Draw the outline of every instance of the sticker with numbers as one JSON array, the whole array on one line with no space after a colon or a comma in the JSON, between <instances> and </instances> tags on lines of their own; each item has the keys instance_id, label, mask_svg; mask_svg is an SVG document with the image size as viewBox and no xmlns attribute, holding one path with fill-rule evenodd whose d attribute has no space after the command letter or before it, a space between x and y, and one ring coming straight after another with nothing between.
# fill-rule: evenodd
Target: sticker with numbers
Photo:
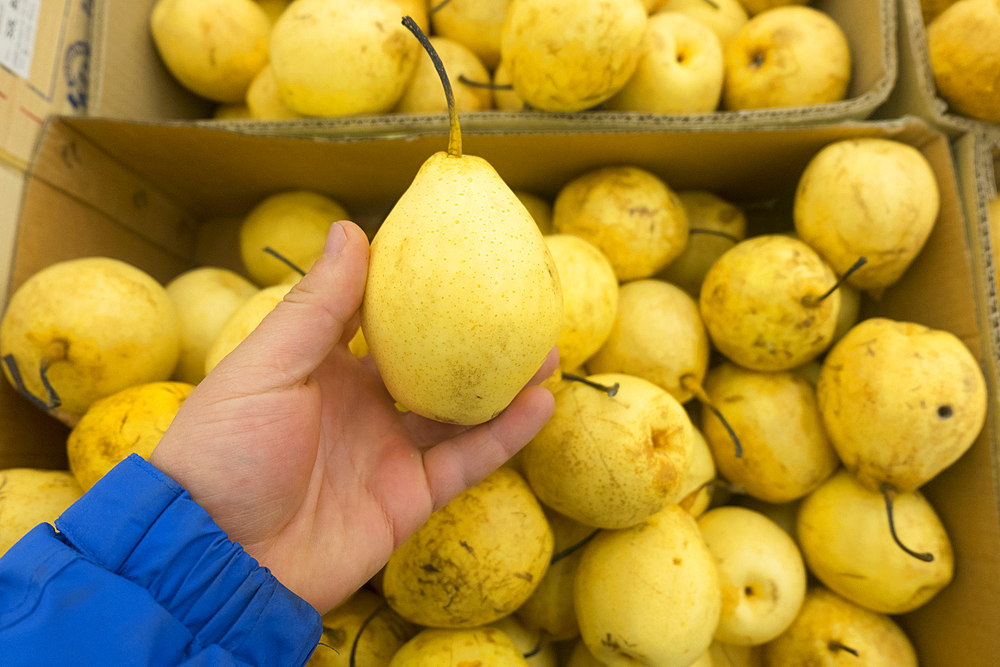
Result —
<instances>
[{"instance_id":1,"label":"sticker with numbers","mask_svg":"<svg viewBox=\"0 0 1000 667\"><path fill-rule=\"evenodd\" d=\"M41 0L0 0L0 64L25 79L30 77L32 57L39 16L40 4Z\"/></svg>"}]
</instances>

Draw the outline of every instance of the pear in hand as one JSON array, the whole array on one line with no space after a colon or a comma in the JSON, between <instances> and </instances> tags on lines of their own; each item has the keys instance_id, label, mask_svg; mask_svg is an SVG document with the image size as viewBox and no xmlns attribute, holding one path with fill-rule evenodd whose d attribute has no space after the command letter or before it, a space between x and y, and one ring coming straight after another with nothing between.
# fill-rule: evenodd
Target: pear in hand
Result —
<instances>
[{"instance_id":1,"label":"pear in hand","mask_svg":"<svg viewBox=\"0 0 1000 667\"><path fill-rule=\"evenodd\" d=\"M508 405L538 369L558 339L562 322L562 294L557 270L542 235L523 205L486 160L462 154L459 123L443 67L439 68L449 101L451 132L448 151L436 153L427 160L378 231L371 245L367 285L361 309L361 323L369 348L390 394L409 410L438 421L469 425L482 423L496 416ZM441 63L428 41L426 47L437 64Z\"/></svg>"}]
</instances>

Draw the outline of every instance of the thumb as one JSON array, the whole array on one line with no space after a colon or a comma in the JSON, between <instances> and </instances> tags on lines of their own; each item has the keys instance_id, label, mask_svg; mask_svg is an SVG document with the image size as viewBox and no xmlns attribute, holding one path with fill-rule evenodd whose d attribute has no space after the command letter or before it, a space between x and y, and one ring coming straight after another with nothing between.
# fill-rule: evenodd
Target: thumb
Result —
<instances>
[{"instance_id":1,"label":"thumb","mask_svg":"<svg viewBox=\"0 0 1000 667\"><path fill-rule=\"evenodd\" d=\"M363 231L352 222L343 221L333 224L329 232L323 254L310 271L296 284L276 307L231 355L231 364L243 367L243 372L266 373L267 377L260 378L273 388L300 382L319 366L341 339L345 330L360 308L367 275L369 244Z\"/></svg>"}]
</instances>

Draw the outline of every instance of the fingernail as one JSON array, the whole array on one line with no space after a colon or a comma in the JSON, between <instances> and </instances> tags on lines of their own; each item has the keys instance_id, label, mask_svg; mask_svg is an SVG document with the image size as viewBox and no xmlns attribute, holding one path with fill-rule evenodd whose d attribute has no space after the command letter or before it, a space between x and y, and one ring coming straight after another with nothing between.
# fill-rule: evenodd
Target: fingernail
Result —
<instances>
[{"instance_id":1,"label":"fingernail","mask_svg":"<svg viewBox=\"0 0 1000 667\"><path fill-rule=\"evenodd\" d=\"M331 227L324 250L324 256L339 256L344 248L346 241L346 232L340 222L335 222Z\"/></svg>"}]
</instances>

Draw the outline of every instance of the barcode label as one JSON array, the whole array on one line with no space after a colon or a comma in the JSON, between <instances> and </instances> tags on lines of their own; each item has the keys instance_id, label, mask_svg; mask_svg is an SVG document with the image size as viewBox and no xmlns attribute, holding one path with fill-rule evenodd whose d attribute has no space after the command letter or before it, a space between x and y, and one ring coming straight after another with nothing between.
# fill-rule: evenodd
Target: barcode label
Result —
<instances>
[{"instance_id":1,"label":"barcode label","mask_svg":"<svg viewBox=\"0 0 1000 667\"><path fill-rule=\"evenodd\" d=\"M26 79L30 78L32 58L41 0L0 0L0 64L9 69L19 76Z\"/></svg>"}]
</instances>

